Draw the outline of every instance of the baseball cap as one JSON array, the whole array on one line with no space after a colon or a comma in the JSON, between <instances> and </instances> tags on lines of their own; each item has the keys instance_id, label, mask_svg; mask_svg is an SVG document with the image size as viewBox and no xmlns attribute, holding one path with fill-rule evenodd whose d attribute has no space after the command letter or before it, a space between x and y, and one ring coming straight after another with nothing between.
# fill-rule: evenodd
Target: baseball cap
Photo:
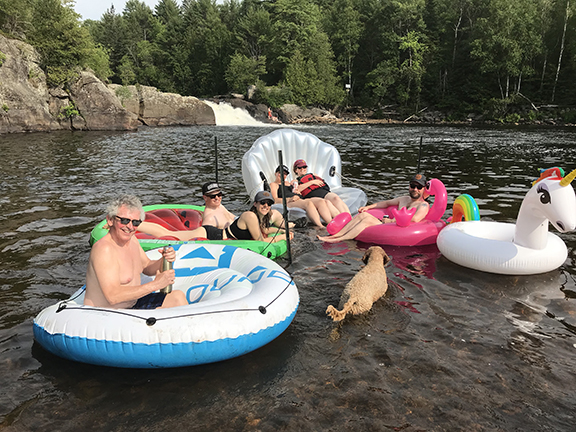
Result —
<instances>
[{"instance_id":1,"label":"baseball cap","mask_svg":"<svg viewBox=\"0 0 576 432\"><path fill-rule=\"evenodd\" d=\"M256 195L254 199L254 202L257 202L265 200L269 201L272 204L270 205L274 204L274 200L270 192L266 191L259 191Z\"/></svg>"},{"instance_id":2,"label":"baseball cap","mask_svg":"<svg viewBox=\"0 0 576 432\"><path fill-rule=\"evenodd\" d=\"M205 195L221 192L221 189L218 183L214 182L208 182L202 185L202 194Z\"/></svg>"},{"instance_id":3,"label":"baseball cap","mask_svg":"<svg viewBox=\"0 0 576 432\"><path fill-rule=\"evenodd\" d=\"M287 166L285 165L281 165L283 166L279 166L276 168L275 172L278 173L280 172L281 168L282 167L283 171L287 174L289 174L289 170Z\"/></svg>"},{"instance_id":4,"label":"baseball cap","mask_svg":"<svg viewBox=\"0 0 576 432\"><path fill-rule=\"evenodd\" d=\"M307 164L304 159L299 159L295 161L293 165L293 169L295 172L296 168L300 168L308 165Z\"/></svg>"},{"instance_id":5,"label":"baseball cap","mask_svg":"<svg viewBox=\"0 0 576 432\"><path fill-rule=\"evenodd\" d=\"M410 183L417 183L425 187L426 187L426 181L427 183L426 177L422 174L417 174L413 176L413 177L410 181Z\"/></svg>"}]
</instances>

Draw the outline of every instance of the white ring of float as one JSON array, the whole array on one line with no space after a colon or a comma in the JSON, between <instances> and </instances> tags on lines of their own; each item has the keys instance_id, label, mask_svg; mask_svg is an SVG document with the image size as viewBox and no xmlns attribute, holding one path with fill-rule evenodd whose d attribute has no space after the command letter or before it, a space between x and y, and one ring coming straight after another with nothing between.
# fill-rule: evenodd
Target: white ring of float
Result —
<instances>
[{"instance_id":1,"label":"white ring of float","mask_svg":"<svg viewBox=\"0 0 576 432\"><path fill-rule=\"evenodd\" d=\"M437 244L440 251L447 259L465 267L491 273L514 275L528 275L544 273L554 270L564 263L568 253L565 243L555 234L548 232L546 248L540 250L527 248L513 243L516 224L482 221L468 221L449 224L438 235Z\"/></svg>"},{"instance_id":2,"label":"white ring of float","mask_svg":"<svg viewBox=\"0 0 576 432\"><path fill-rule=\"evenodd\" d=\"M174 246L178 257L175 263L176 281L173 288L184 291L191 304L175 308L146 310L96 308L83 305L84 289L80 290L68 300L44 309L34 320L34 338L46 349L56 355L73 360L98 365L135 368L154 368L188 366L219 361L239 356L263 346L281 334L294 318L299 302L298 290L290 275L276 263L253 252L228 245L183 244ZM161 257L157 249L146 252L152 260Z\"/></svg>"}]
</instances>

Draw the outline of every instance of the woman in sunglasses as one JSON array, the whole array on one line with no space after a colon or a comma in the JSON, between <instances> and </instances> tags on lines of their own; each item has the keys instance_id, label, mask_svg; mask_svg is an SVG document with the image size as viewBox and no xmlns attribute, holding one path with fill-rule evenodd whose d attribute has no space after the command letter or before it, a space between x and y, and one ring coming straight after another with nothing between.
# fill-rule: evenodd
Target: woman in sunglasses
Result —
<instances>
[{"instance_id":1,"label":"woman in sunglasses","mask_svg":"<svg viewBox=\"0 0 576 432\"><path fill-rule=\"evenodd\" d=\"M411 180L409 186L409 194L407 195L379 202L360 208L357 215L337 233L331 236L317 236L318 239L325 242L332 243L356 238L365 228L371 226L397 222L393 219L385 217L381 220L366 211L377 208L382 209L392 206L397 206L398 209L405 208L409 210L417 208L411 220L412 224L422 221L426 216L430 208L429 204L425 201L426 195L426 177L422 174L416 174Z\"/></svg>"},{"instance_id":2,"label":"woman in sunglasses","mask_svg":"<svg viewBox=\"0 0 576 432\"><path fill-rule=\"evenodd\" d=\"M287 166L277 167L275 174L275 181L270 184L270 190L276 203L281 203L285 195L288 208L299 208L305 210L308 217L314 225L321 227L323 226L320 218L324 219L325 223L329 223L334 217L340 213L331 202L320 198L303 199L295 190L293 186L287 179L289 171ZM283 173L281 176L281 170Z\"/></svg>"},{"instance_id":3,"label":"woman in sunglasses","mask_svg":"<svg viewBox=\"0 0 576 432\"><path fill-rule=\"evenodd\" d=\"M271 208L274 201L270 192L265 191L261 191L256 194L253 205L249 211L244 212L229 226L222 230L222 239L254 240L265 241L269 243L287 239L286 238L283 228L283 219L281 214L277 211ZM155 223L143 221L138 227L138 231L148 234L158 238L167 237L174 237L182 241L200 238L208 238L206 228L202 226L192 230L178 231L171 231L160 225ZM293 234L291 231L290 237L292 240Z\"/></svg>"},{"instance_id":4,"label":"woman in sunglasses","mask_svg":"<svg viewBox=\"0 0 576 432\"><path fill-rule=\"evenodd\" d=\"M337 210L337 214L344 213L351 213L345 202L335 193L330 191L329 187L323 179L310 172L309 174L307 163L302 159L297 159L293 165L293 170L296 175L299 184L297 190L301 197L305 199L320 198L330 202Z\"/></svg>"}]
</instances>

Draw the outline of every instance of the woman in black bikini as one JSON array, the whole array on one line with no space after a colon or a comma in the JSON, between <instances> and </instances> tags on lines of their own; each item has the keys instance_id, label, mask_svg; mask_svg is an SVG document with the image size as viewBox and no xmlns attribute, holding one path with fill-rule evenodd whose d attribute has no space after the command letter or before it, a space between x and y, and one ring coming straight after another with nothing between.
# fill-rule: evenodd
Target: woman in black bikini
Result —
<instances>
[{"instance_id":1,"label":"woman in black bikini","mask_svg":"<svg viewBox=\"0 0 576 432\"><path fill-rule=\"evenodd\" d=\"M296 207L305 210L307 215L311 222L317 226L323 227L320 217L328 224L339 212L330 201L325 200L321 198L312 198L304 200L299 194L293 192L293 187L287 179L289 172L287 167L283 164L282 168L283 174L281 179L280 166L275 170L275 181L269 185L273 197L276 203L282 203L282 197L286 196L287 207L291 208Z\"/></svg>"},{"instance_id":2,"label":"woman in black bikini","mask_svg":"<svg viewBox=\"0 0 576 432\"><path fill-rule=\"evenodd\" d=\"M253 205L249 211L244 212L229 226L223 230L222 239L255 240L265 241L269 243L287 239L283 229L283 220L282 215L277 211L270 208L274 201L270 192L261 191L256 194ZM207 233L205 228L201 226L193 230L179 231L171 231L158 224L143 221L138 228L138 231L148 234L158 238L168 236L175 237L182 241L186 241L195 238L207 238ZM293 239L293 232L290 232L290 238Z\"/></svg>"}]
</instances>

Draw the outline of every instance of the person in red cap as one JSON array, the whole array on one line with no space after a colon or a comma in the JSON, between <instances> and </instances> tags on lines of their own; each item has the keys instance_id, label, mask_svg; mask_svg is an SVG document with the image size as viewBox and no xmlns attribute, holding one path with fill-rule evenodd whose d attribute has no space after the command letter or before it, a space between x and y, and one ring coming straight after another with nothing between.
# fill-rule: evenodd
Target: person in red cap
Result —
<instances>
[{"instance_id":1,"label":"person in red cap","mask_svg":"<svg viewBox=\"0 0 576 432\"><path fill-rule=\"evenodd\" d=\"M270 190L276 203L282 203L282 199L285 195L288 208L300 208L306 211L307 216L314 225L322 227L321 217L328 224L339 212L330 201L319 198L303 199L299 194L294 192L294 187L287 179L289 172L289 168L282 164L282 169L279 165L275 172L275 181L270 184Z\"/></svg>"},{"instance_id":2,"label":"person in red cap","mask_svg":"<svg viewBox=\"0 0 576 432\"><path fill-rule=\"evenodd\" d=\"M317 198L322 198L331 202L337 210L339 214L344 212L351 213L348 207L337 194L333 193L323 179L312 173L308 173L308 167L306 162L302 159L297 159L293 165L293 170L296 174L299 185L297 191L304 199Z\"/></svg>"},{"instance_id":3,"label":"person in red cap","mask_svg":"<svg viewBox=\"0 0 576 432\"><path fill-rule=\"evenodd\" d=\"M409 194L407 195L379 202L360 208L359 213L346 225L337 233L331 236L317 236L318 239L325 242L332 243L356 238L364 229L370 226L397 222L393 219L384 217L381 221L367 211L374 208L385 208L396 205L398 209L405 208L409 210L413 208L417 209L411 220L412 223L420 222L425 218L429 210L429 204L425 200L426 184L427 186L426 177L422 174L416 174L411 180L409 184Z\"/></svg>"}]
</instances>

